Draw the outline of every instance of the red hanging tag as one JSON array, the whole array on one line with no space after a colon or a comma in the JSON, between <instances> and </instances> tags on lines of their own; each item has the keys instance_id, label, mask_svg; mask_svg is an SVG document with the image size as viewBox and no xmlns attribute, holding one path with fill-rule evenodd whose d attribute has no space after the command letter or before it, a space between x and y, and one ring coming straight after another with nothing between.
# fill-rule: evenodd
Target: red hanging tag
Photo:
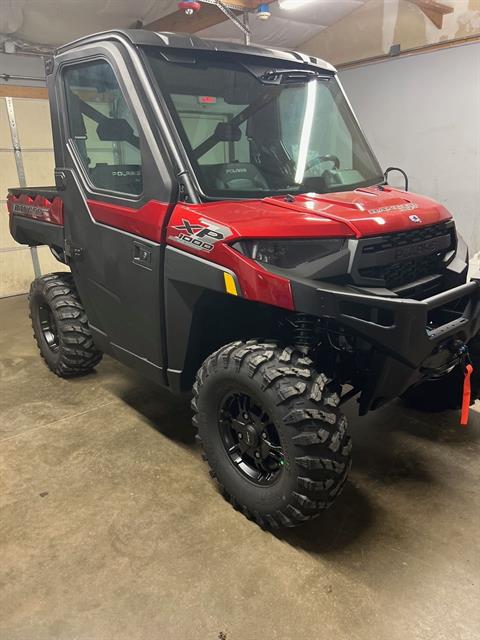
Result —
<instances>
[{"instance_id":1,"label":"red hanging tag","mask_svg":"<svg viewBox=\"0 0 480 640\"><path fill-rule=\"evenodd\" d=\"M473 371L473 368L471 364L466 365L465 373L463 389L463 397L462 404L461 417L460 424L465 427L468 424L469 410L471 398L471 389L470 378Z\"/></svg>"}]
</instances>

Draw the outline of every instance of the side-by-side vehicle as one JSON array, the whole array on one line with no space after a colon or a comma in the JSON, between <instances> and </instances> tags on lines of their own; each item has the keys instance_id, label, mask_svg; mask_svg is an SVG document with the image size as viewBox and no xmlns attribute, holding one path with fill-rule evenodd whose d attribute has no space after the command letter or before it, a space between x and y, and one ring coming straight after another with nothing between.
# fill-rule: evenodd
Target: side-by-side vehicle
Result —
<instances>
[{"instance_id":1,"label":"side-by-side vehicle","mask_svg":"<svg viewBox=\"0 0 480 640\"><path fill-rule=\"evenodd\" d=\"M193 419L211 471L230 503L264 527L293 526L320 514L341 491L350 468L351 444L341 404L356 395L361 416L400 395L416 407L465 410L479 395L480 279L467 280L468 252L449 211L431 199L389 186L348 102L332 65L305 54L202 40L192 36L142 31L111 31L87 37L60 48L46 63L56 163L54 187L10 189L8 199L12 237L24 245L48 245L57 259L69 266L71 273L55 273L35 279L30 290L30 309L35 338L48 367L61 378L89 373L106 353L176 393L192 392Z\"/></svg>"}]
</instances>

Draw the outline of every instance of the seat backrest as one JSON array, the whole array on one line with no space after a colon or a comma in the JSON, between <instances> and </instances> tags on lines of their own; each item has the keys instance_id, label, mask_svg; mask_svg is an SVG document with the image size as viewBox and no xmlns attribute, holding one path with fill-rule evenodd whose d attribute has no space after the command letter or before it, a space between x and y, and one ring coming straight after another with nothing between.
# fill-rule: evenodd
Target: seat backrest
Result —
<instances>
[{"instance_id":1,"label":"seat backrest","mask_svg":"<svg viewBox=\"0 0 480 640\"><path fill-rule=\"evenodd\" d=\"M213 174L216 188L221 190L250 191L268 189L268 185L265 179L257 167L250 163L244 163L239 162L217 165L216 169L209 168L209 172Z\"/></svg>"}]
</instances>

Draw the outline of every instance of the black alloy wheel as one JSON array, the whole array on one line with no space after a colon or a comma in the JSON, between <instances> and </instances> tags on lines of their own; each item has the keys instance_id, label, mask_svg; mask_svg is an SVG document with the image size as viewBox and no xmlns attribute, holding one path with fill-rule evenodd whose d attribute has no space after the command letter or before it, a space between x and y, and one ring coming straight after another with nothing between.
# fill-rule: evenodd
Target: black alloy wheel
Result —
<instances>
[{"instance_id":1,"label":"black alloy wheel","mask_svg":"<svg viewBox=\"0 0 480 640\"><path fill-rule=\"evenodd\" d=\"M227 344L208 357L197 372L192 399L193 419L212 477L217 480L221 493L234 507L263 527L295 526L316 517L338 497L347 479L351 461L351 445L346 419L339 408L340 386L316 369L312 360L292 347L252 339Z\"/></svg>"},{"instance_id":2,"label":"black alloy wheel","mask_svg":"<svg viewBox=\"0 0 480 640\"><path fill-rule=\"evenodd\" d=\"M59 340L58 329L55 317L50 306L45 302L39 305L38 309L38 313L41 332L46 344L52 352L57 352L59 347Z\"/></svg>"},{"instance_id":3,"label":"black alloy wheel","mask_svg":"<svg viewBox=\"0 0 480 640\"><path fill-rule=\"evenodd\" d=\"M277 481L284 464L284 453L276 427L269 416L251 396L245 393L229 392L224 398L220 405L219 412L219 424L222 440L228 455L234 466L251 481L259 485L270 485Z\"/></svg>"},{"instance_id":4,"label":"black alloy wheel","mask_svg":"<svg viewBox=\"0 0 480 640\"><path fill-rule=\"evenodd\" d=\"M86 314L76 289L72 274L63 272L50 274L37 278L31 285L29 299L29 307L34 336L42 358L50 369L60 377L68 378L83 375L93 370L102 358L102 353L96 348L89 326Z\"/></svg>"}]
</instances>

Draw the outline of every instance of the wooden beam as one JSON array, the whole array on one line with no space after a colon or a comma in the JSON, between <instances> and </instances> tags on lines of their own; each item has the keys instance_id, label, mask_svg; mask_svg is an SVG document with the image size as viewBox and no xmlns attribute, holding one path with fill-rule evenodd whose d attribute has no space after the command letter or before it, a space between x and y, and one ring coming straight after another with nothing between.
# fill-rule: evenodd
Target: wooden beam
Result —
<instances>
[{"instance_id":1,"label":"wooden beam","mask_svg":"<svg viewBox=\"0 0 480 640\"><path fill-rule=\"evenodd\" d=\"M414 4L422 11L427 18L431 20L438 29L442 29L443 25L443 19L444 15L452 13L455 9L452 6L444 4L435 0L409 0Z\"/></svg>"},{"instance_id":2,"label":"wooden beam","mask_svg":"<svg viewBox=\"0 0 480 640\"><path fill-rule=\"evenodd\" d=\"M192 16L187 16L183 11L176 11L154 21L144 26L145 29L159 32L164 31L169 32L194 33L210 27L227 20L227 16L215 5L206 4L202 4L200 11ZM232 0L232 4L243 7L248 11L253 11L261 4L271 4L275 0L264 0L263 2L259 0ZM228 6L228 2L224 3Z\"/></svg>"},{"instance_id":3,"label":"wooden beam","mask_svg":"<svg viewBox=\"0 0 480 640\"><path fill-rule=\"evenodd\" d=\"M338 64L336 66L337 70L342 70L355 68L387 61L392 62L401 57L408 57L416 55L420 55L444 49L448 49L471 44L480 44L480 36L477 35L462 37L433 44L429 44L401 51L397 56L392 56L384 54Z\"/></svg>"},{"instance_id":4,"label":"wooden beam","mask_svg":"<svg viewBox=\"0 0 480 640\"><path fill-rule=\"evenodd\" d=\"M46 88L42 87L21 86L8 84L0 84L0 97L26 98L41 99L48 99L48 93Z\"/></svg>"}]
</instances>

